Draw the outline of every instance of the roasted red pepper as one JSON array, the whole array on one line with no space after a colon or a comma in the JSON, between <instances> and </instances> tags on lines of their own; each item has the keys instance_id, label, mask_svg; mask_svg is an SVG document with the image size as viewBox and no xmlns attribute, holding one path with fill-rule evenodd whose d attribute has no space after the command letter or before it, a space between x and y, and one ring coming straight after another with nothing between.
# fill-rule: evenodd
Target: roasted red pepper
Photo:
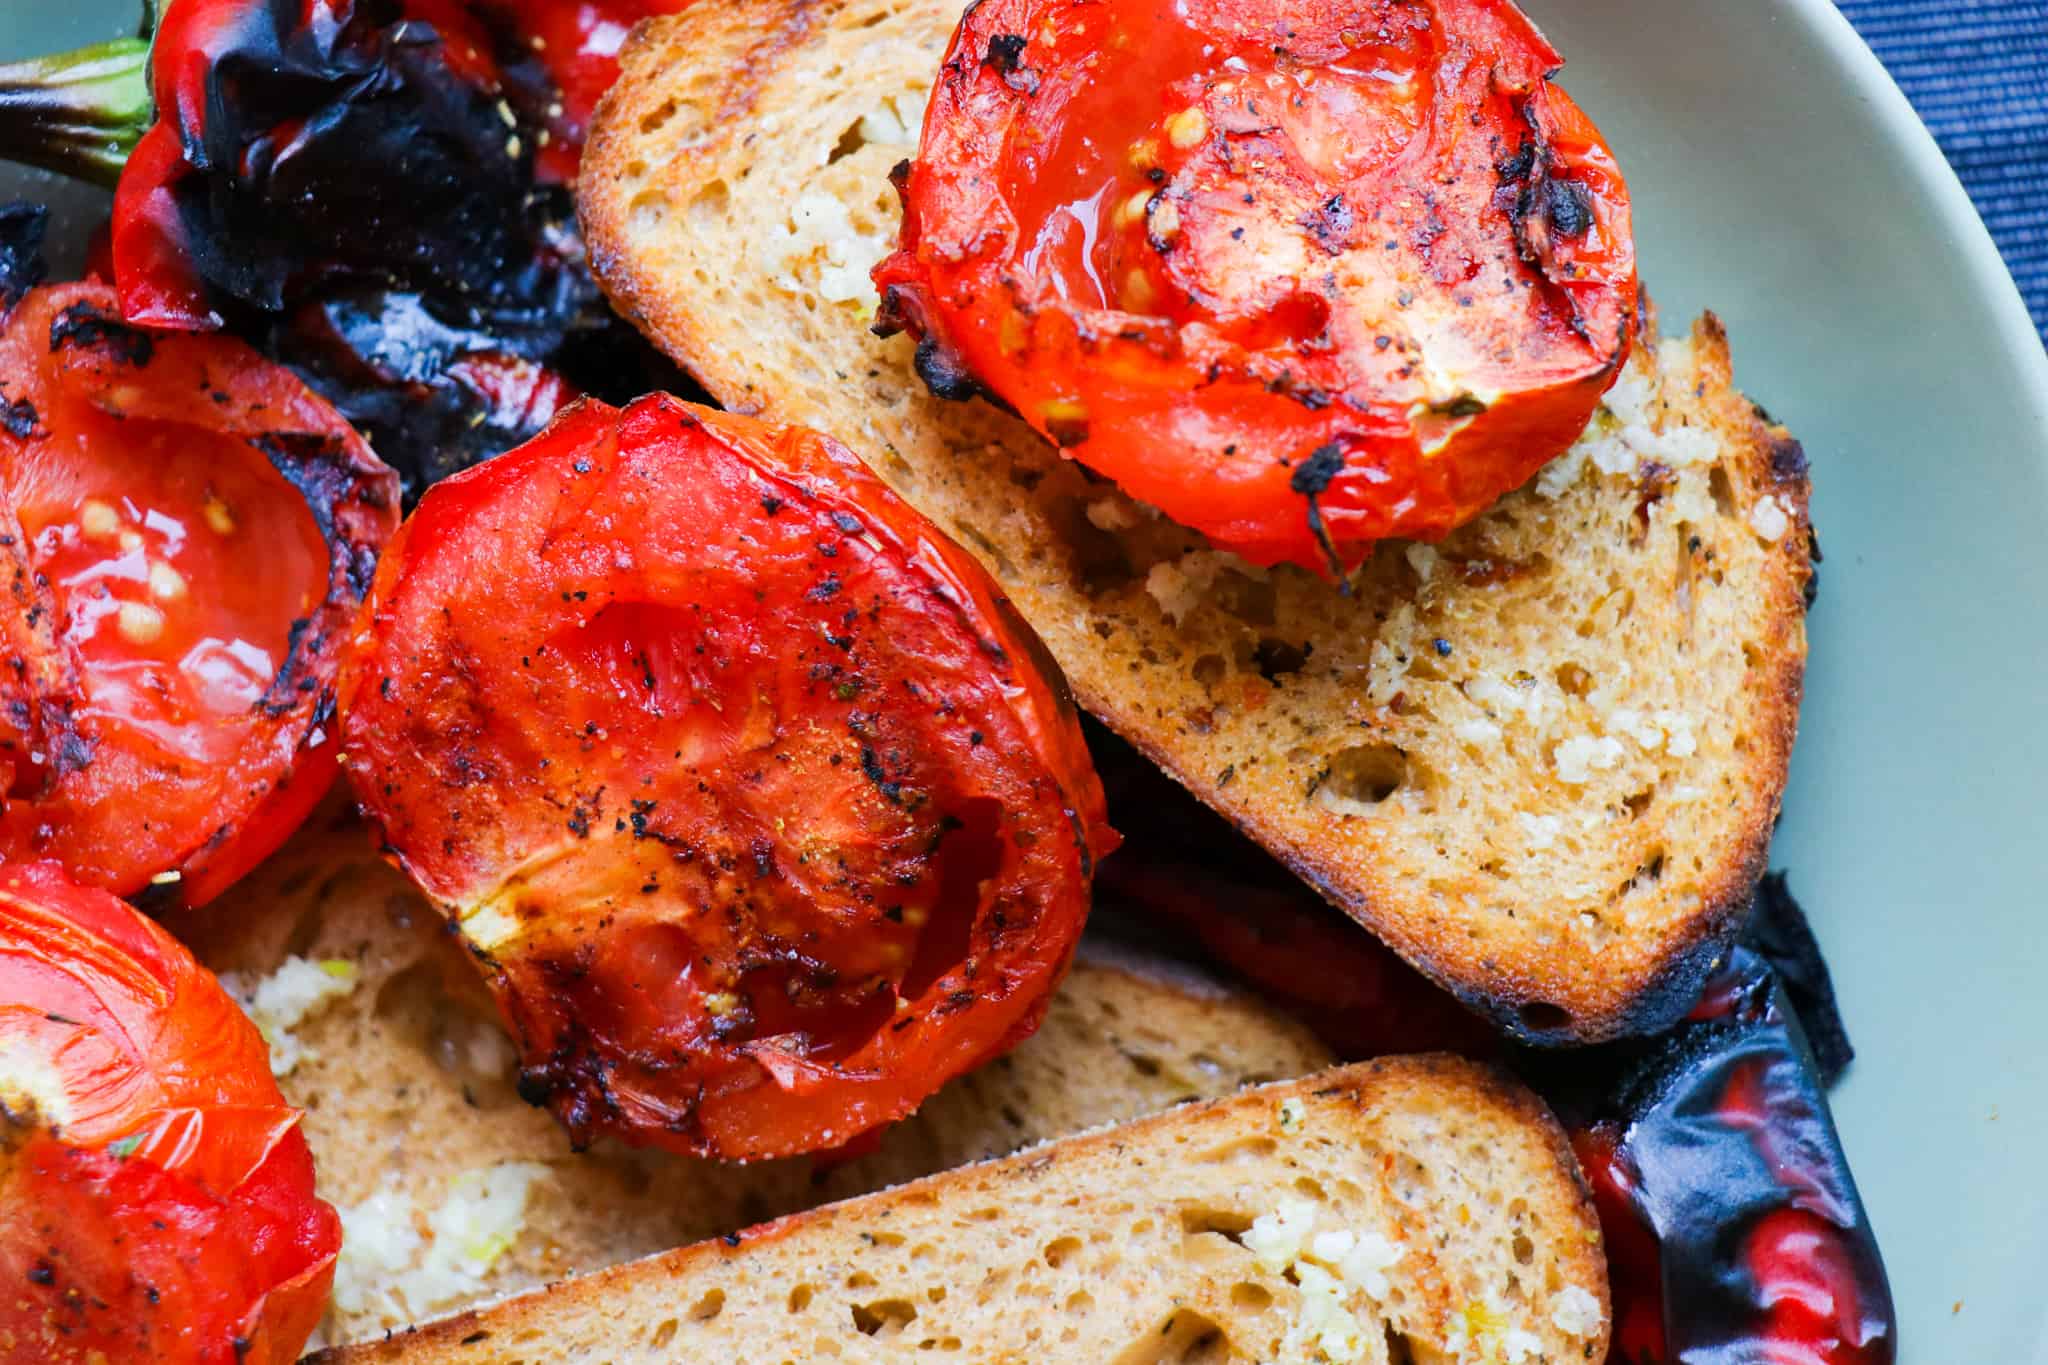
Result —
<instances>
[{"instance_id":1,"label":"roasted red pepper","mask_svg":"<svg viewBox=\"0 0 2048 1365\"><path fill-rule=\"evenodd\" d=\"M230 327L299 371L351 419L406 480L409 498L434 479L528 439L580 391L624 401L652 388L689 389L685 380L605 305L584 264L571 191L584 123L615 73L617 47L638 17L678 6L670 0L176 0L156 31L148 93L134 42L0 69L0 153L107 181L119 169L110 258L125 317L133 324L176 331Z\"/></svg>"},{"instance_id":2,"label":"roasted red pepper","mask_svg":"<svg viewBox=\"0 0 2048 1365\"><path fill-rule=\"evenodd\" d=\"M1549 1100L1571 1131L1606 1232L1615 1320L1610 1365L1887 1365L1896 1355L1896 1324L1882 1261L1828 1113L1824 1090L1850 1058L1817 948L1781 878L1766 878L1745 942L1710 982L1690 1018L1659 1037L1567 1053L1518 1048L1501 1039L1124 745L1097 728L1089 738L1127 846L1098 876L1099 899L1113 921L1118 906L1195 938L1207 953L1292 1009L1344 1057L1434 1048L1491 1055L1515 1067Z\"/></svg>"},{"instance_id":3,"label":"roasted red pepper","mask_svg":"<svg viewBox=\"0 0 2048 1365\"><path fill-rule=\"evenodd\" d=\"M1831 1120L1816 1064L1783 986L1763 956L1738 946L1691 1017L1645 1048L1628 1049L1603 1060L1614 1080L1607 1096L1562 1101L1614 1255L1615 1343L1611 1360L1632 1365L1740 1365L1763 1359L1775 1365L1887 1365L1896 1358L1897 1329L1882 1262Z\"/></svg>"}]
</instances>

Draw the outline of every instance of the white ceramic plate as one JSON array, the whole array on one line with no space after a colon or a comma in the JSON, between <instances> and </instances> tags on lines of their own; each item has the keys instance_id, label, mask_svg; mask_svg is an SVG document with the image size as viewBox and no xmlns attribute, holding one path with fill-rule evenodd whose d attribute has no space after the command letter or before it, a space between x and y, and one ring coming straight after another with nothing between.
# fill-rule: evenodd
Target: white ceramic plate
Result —
<instances>
[{"instance_id":1,"label":"white ceramic plate","mask_svg":"<svg viewBox=\"0 0 2048 1365\"><path fill-rule=\"evenodd\" d=\"M1789 871L1827 946L1859 1059L1836 1096L1836 1114L1889 1263L1908 1362L2048 1362L2048 1051L2048 578L2048 361L1991 243L1936 148L1882 69L1825 0L1527 0L1569 62L1564 82L1606 130L1632 181L1643 271L1671 327L1709 306L1729 325L1741 384L1803 439L1813 462L1814 510L1825 550L1801 735L1773 863ZM131 10L114 0L56 5L0 0L0 58L113 35ZM0 196L46 192L49 182L0 170ZM85 211L59 219L73 233Z\"/></svg>"}]
</instances>

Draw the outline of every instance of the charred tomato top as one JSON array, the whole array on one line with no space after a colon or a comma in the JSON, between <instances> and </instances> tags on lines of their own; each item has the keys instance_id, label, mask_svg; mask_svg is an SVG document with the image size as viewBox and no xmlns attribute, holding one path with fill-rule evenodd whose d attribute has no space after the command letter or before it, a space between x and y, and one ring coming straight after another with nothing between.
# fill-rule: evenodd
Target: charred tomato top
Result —
<instances>
[{"instance_id":1,"label":"charred tomato top","mask_svg":"<svg viewBox=\"0 0 2048 1365\"><path fill-rule=\"evenodd\" d=\"M906 1114L942 1083L1029 1035L1069 958L1086 910L1093 860L1115 843L1070 701L1042 647L977 566L833 440L653 396L622 412L594 402L575 407L539 439L431 489L385 558L343 683L344 768L399 861L443 906L483 966L522 1053L524 1093L551 1106L579 1142L601 1132L684 1151L744 1159L823 1149Z\"/></svg>"},{"instance_id":2,"label":"charred tomato top","mask_svg":"<svg viewBox=\"0 0 2048 1365\"><path fill-rule=\"evenodd\" d=\"M917 333L919 369L937 394L962 398L978 386L1126 491L1257 563L1291 562L1340 576L1384 536L1442 536L1524 481L1579 433L1627 354L1636 288L1627 189L1600 132L1550 79L1560 57L1508 0L1114 0L1079 6L1044 0L986 0L968 10L945 58L916 160L898 176L904 207L901 248L874 272L885 301L880 327Z\"/></svg>"},{"instance_id":3,"label":"charred tomato top","mask_svg":"<svg viewBox=\"0 0 2048 1365\"><path fill-rule=\"evenodd\" d=\"M311 1152L270 1073L264 1042L216 981L171 936L112 896L73 884L54 864L0 864L0 1284L0 1360L65 1362L148 1360L174 1365L279 1365L294 1360L324 1311L342 1229L333 1209L315 1196Z\"/></svg>"},{"instance_id":4,"label":"charred tomato top","mask_svg":"<svg viewBox=\"0 0 2048 1365\"><path fill-rule=\"evenodd\" d=\"M325 791L334 773L330 730L337 648L397 519L397 482L343 419L290 373L226 336L151 337L122 324L111 289L75 283L30 291L0 326L0 559L8 598L0 608L0 857L60 860L78 880L125 895L155 884L191 905L204 902L277 846Z\"/></svg>"}]
</instances>

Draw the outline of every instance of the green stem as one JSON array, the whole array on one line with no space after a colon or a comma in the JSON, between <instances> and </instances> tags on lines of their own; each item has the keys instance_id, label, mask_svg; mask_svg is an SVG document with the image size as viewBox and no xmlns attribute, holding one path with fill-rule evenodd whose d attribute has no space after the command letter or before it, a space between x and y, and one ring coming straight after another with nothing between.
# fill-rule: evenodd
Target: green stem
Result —
<instances>
[{"instance_id":1,"label":"green stem","mask_svg":"<svg viewBox=\"0 0 2048 1365\"><path fill-rule=\"evenodd\" d=\"M41 58L0 65L0 159L13 160L112 187L133 147L151 124L152 106L147 71L149 44L145 38L128 38Z\"/></svg>"}]
</instances>

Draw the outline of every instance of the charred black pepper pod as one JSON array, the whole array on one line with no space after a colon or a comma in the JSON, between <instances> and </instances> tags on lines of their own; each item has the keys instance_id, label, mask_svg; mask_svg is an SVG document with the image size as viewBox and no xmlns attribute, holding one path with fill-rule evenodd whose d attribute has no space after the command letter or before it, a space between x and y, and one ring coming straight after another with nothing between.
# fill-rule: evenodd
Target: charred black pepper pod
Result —
<instances>
[{"instance_id":1,"label":"charred black pepper pod","mask_svg":"<svg viewBox=\"0 0 2048 1365\"><path fill-rule=\"evenodd\" d=\"M406 16L401 5L368 2L339 6L336 23L305 23L300 6L249 2L193 32L173 10L159 62L207 62L203 97L161 111L176 124L188 171L171 182L191 266L210 288L268 312L337 277L461 300L479 310L550 313L591 288L563 239L574 211L565 192L534 185L534 131L509 103L490 55L466 50L476 40Z\"/></svg>"},{"instance_id":2,"label":"charred black pepper pod","mask_svg":"<svg viewBox=\"0 0 2048 1365\"><path fill-rule=\"evenodd\" d=\"M1611 1360L1632 1365L1737 1365L1761 1359L1793 1358L1835 1365L1889 1365L1897 1356L1897 1323L1882 1260L1828 1109L1823 1076L1785 982L1761 952L1737 946L1689 1019L1653 1041L1566 1069L1553 1057L1536 1058L1531 1074L1565 1117L1596 1197L1611 1248L1616 1329ZM1780 934L1797 914L1778 886L1779 905L1764 921ZM1832 1016L1822 967L1822 992L1809 998L1823 1017Z\"/></svg>"},{"instance_id":3,"label":"charred black pepper pod","mask_svg":"<svg viewBox=\"0 0 2048 1365\"><path fill-rule=\"evenodd\" d=\"M49 214L44 206L24 201L0 205L0 316L12 309L27 293L45 278L47 270L41 251Z\"/></svg>"},{"instance_id":4,"label":"charred black pepper pod","mask_svg":"<svg viewBox=\"0 0 2048 1365\"><path fill-rule=\"evenodd\" d=\"M528 439L579 393L624 400L655 388L693 392L687 381L608 308L586 269L570 186L537 163L564 100L517 10L404 0L334 0L309 8L293 0L180 0L152 36L0 69L0 154L117 186L112 243L114 278L127 321L158 330L233 329L294 369L340 409L402 475L408 502L433 481Z\"/></svg>"}]
</instances>

